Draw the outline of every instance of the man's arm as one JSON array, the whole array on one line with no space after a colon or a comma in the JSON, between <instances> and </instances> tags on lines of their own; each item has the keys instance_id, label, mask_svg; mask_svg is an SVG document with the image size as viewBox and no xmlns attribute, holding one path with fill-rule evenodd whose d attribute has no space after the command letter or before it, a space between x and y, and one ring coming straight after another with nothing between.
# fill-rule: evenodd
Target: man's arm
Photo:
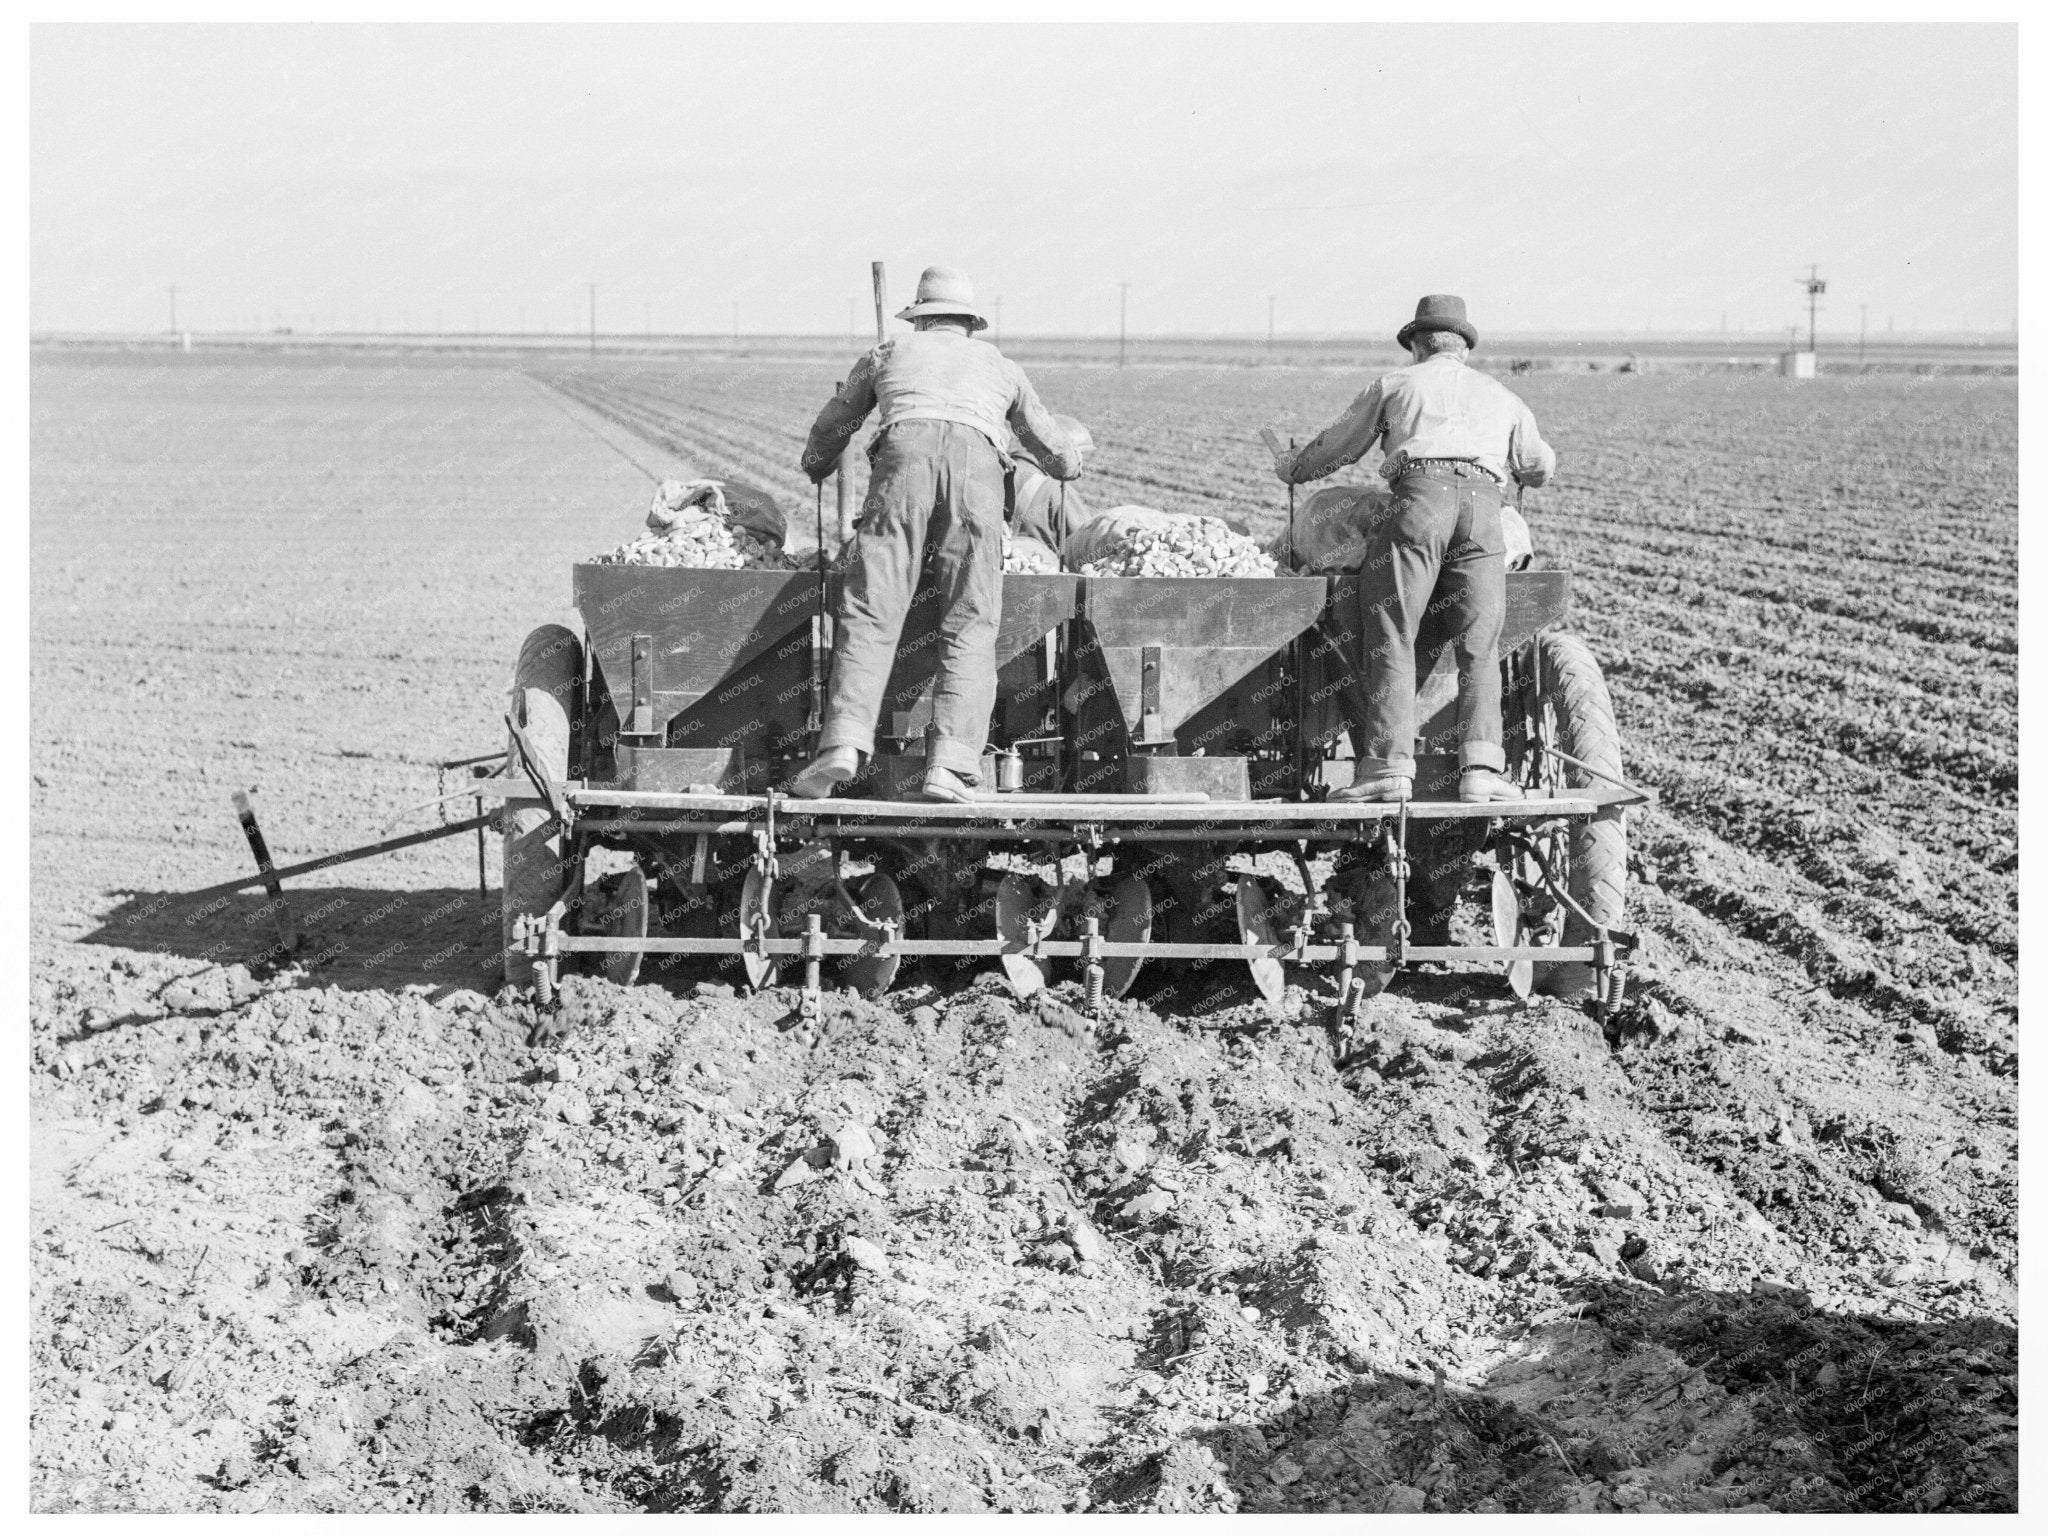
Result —
<instances>
[{"instance_id":1,"label":"man's arm","mask_svg":"<svg viewBox=\"0 0 2048 1536\"><path fill-rule=\"evenodd\" d=\"M1294 484L1320 479L1363 457L1384 430L1384 396L1380 381L1373 382L1342 416L1295 452L1276 454L1275 471L1285 483Z\"/></svg>"},{"instance_id":2,"label":"man's arm","mask_svg":"<svg viewBox=\"0 0 2048 1536\"><path fill-rule=\"evenodd\" d=\"M833 471L849 441L856 434L875 403L874 381L878 358L874 349L859 358L842 387L820 412L809 433L800 466L813 483L819 483Z\"/></svg>"},{"instance_id":3,"label":"man's arm","mask_svg":"<svg viewBox=\"0 0 2048 1536\"><path fill-rule=\"evenodd\" d=\"M1544 485L1556 470L1556 453L1540 436L1533 414L1518 398L1516 420L1510 432L1507 466L1513 478L1521 485L1535 487Z\"/></svg>"},{"instance_id":4,"label":"man's arm","mask_svg":"<svg viewBox=\"0 0 2048 1536\"><path fill-rule=\"evenodd\" d=\"M1069 481L1079 477L1082 468L1080 452L1043 405L1026 375L1012 364L1017 385L1007 415L1009 423L1046 473L1058 481Z\"/></svg>"}]
</instances>

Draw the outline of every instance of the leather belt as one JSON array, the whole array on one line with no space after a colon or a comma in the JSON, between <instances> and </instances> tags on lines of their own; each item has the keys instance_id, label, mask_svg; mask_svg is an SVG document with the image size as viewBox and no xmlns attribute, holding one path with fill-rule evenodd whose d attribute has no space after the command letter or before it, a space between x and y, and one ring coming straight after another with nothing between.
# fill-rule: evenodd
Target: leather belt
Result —
<instances>
[{"instance_id":1,"label":"leather belt","mask_svg":"<svg viewBox=\"0 0 2048 1536\"><path fill-rule=\"evenodd\" d=\"M1498 481L1491 473L1472 461L1448 459L1411 459L1403 463L1400 472L1401 476L1417 470L1451 474L1461 477L1472 477L1483 478L1497 485Z\"/></svg>"}]
</instances>

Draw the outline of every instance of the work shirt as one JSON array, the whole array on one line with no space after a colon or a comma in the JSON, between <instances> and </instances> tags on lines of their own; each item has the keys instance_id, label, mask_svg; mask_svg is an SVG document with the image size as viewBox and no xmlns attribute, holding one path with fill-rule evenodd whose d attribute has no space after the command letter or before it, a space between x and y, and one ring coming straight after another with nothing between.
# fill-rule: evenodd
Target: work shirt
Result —
<instances>
[{"instance_id":1,"label":"work shirt","mask_svg":"<svg viewBox=\"0 0 2048 1536\"><path fill-rule=\"evenodd\" d=\"M1042 403L1020 367L988 343L955 331L936 329L895 337L870 350L858 361L841 389L820 413L811 430L802 461L803 470L815 481L829 472L871 411L878 410L882 432L908 419L962 423L982 433L1007 463L1004 445L1012 428L1049 474L1064 481L1080 474L1080 456Z\"/></svg>"},{"instance_id":2,"label":"work shirt","mask_svg":"<svg viewBox=\"0 0 2048 1536\"><path fill-rule=\"evenodd\" d=\"M1385 459L1380 471L1391 483L1411 459L1445 459L1472 462L1502 484L1542 485L1555 470L1556 454L1540 437L1532 412L1518 396L1483 372L1471 369L1454 354L1440 353L1423 362L1392 371L1371 384L1339 419L1277 465L1280 477L1290 485L1320 479L1364 456L1378 439L1384 441Z\"/></svg>"}]
</instances>

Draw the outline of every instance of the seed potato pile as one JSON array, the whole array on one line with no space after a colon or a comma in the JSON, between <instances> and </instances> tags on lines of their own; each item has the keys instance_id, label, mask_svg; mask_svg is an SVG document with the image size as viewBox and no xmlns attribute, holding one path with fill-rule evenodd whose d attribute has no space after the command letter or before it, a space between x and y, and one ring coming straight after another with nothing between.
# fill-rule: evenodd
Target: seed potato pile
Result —
<instances>
[{"instance_id":1,"label":"seed potato pile","mask_svg":"<svg viewBox=\"0 0 2048 1536\"><path fill-rule=\"evenodd\" d=\"M1112 577L1268 577L1278 574L1278 564L1250 538L1236 532L1215 518L1174 518L1166 526L1139 528L1124 536L1107 556L1082 564L1081 575Z\"/></svg>"},{"instance_id":2,"label":"seed potato pile","mask_svg":"<svg viewBox=\"0 0 2048 1536\"><path fill-rule=\"evenodd\" d=\"M667 532L651 532L594 558L596 564L645 565L715 569L785 570L798 568L782 551L747 530L731 526L713 514L694 507L683 513Z\"/></svg>"},{"instance_id":3,"label":"seed potato pile","mask_svg":"<svg viewBox=\"0 0 2048 1536\"><path fill-rule=\"evenodd\" d=\"M647 515L648 534L595 558L593 563L717 569L787 570L799 568L799 563L785 554L779 543L735 522L719 482L665 480L657 487Z\"/></svg>"},{"instance_id":4,"label":"seed potato pile","mask_svg":"<svg viewBox=\"0 0 2048 1536\"><path fill-rule=\"evenodd\" d=\"M1060 571L1061 563L1057 554L1046 545L1035 538L1018 538L1006 529L1003 535L1003 572L1008 573L1053 573Z\"/></svg>"}]
</instances>

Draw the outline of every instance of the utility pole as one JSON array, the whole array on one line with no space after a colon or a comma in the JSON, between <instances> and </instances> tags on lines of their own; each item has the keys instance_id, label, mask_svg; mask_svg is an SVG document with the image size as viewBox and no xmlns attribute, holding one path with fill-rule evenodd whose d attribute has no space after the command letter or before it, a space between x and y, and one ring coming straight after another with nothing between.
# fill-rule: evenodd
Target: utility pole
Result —
<instances>
[{"instance_id":1,"label":"utility pole","mask_svg":"<svg viewBox=\"0 0 2048 1536\"><path fill-rule=\"evenodd\" d=\"M1003 299L999 294L994 300L993 344L1000 346L1002 330L1002 311Z\"/></svg>"},{"instance_id":2,"label":"utility pole","mask_svg":"<svg viewBox=\"0 0 2048 1536\"><path fill-rule=\"evenodd\" d=\"M1860 311L1859 340L1858 360L1859 368L1863 366L1865 361L1865 348L1867 336L1868 304L1859 305Z\"/></svg>"},{"instance_id":3,"label":"utility pole","mask_svg":"<svg viewBox=\"0 0 2048 1536\"><path fill-rule=\"evenodd\" d=\"M594 359L597 349L597 329L596 296L597 286L594 282L587 284L589 307L589 355Z\"/></svg>"},{"instance_id":4,"label":"utility pole","mask_svg":"<svg viewBox=\"0 0 2048 1536\"><path fill-rule=\"evenodd\" d=\"M1126 330L1128 282L1120 282L1119 343L1118 368L1124 367L1126 360Z\"/></svg>"},{"instance_id":5,"label":"utility pole","mask_svg":"<svg viewBox=\"0 0 2048 1536\"><path fill-rule=\"evenodd\" d=\"M170 305L170 332L175 335L178 331L177 308L177 299L178 289L176 285L171 285L168 290Z\"/></svg>"},{"instance_id":6,"label":"utility pole","mask_svg":"<svg viewBox=\"0 0 2048 1536\"><path fill-rule=\"evenodd\" d=\"M1817 354L1817 317L1818 297L1826 291L1826 281L1818 277L1817 264L1810 265L1809 275L1804 278L1795 279L1804 289L1808 297L1809 311L1809 350Z\"/></svg>"},{"instance_id":7,"label":"utility pole","mask_svg":"<svg viewBox=\"0 0 2048 1536\"><path fill-rule=\"evenodd\" d=\"M740 307L739 302L736 298L732 303L732 329L733 341L738 342L740 333L739 326L739 313Z\"/></svg>"},{"instance_id":8,"label":"utility pole","mask_svg":"<svg viewBox=\"0 0 2048 1536\"><path fill-rule=\"evenodd\" d=\"M856 340L857 333L856 326L857 300L849 297L848 304L848 322L847 337L849 344L853 344Z\"/></svg>"},{"instance_id":9,"label":"utility pole","mask_svg":"<svg viewBox=\"0 0 2048 1536\"><path fill-rule=\"evenodd\" d=\"M652 333L652 303L647 301L644 305L644 336L651 339Z\"/></svg>"},{"instance_id":10,"label":"utility pole","mask_svg":"<svg viewBox=\"0 0 2048 1536\"><path fill-rule=\"evenodd\" d=\"M1268 352L1273 349L1275 340L1275 326L1276 296L1269 295L1269 311L1267 345Z\"/></svg>"}]
</instances>

